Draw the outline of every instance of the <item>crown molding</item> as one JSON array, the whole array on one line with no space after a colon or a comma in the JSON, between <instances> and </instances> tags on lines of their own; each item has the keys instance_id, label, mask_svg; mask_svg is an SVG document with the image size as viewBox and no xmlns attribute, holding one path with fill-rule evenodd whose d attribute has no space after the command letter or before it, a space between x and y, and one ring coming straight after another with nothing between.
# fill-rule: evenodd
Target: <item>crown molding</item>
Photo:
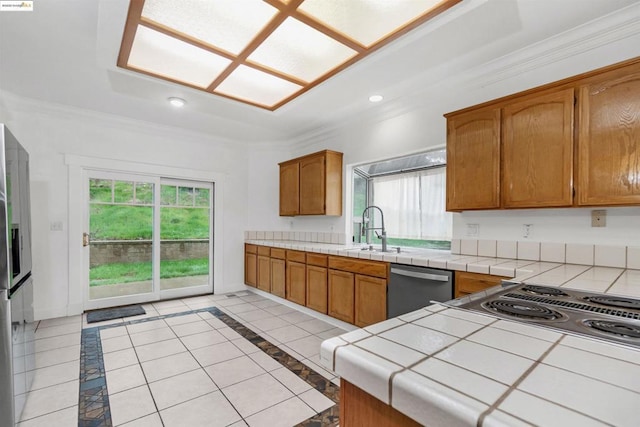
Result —
<instances>
[{"instance_id":1,"label":"crown molding","mask_svg":"<svg viewBox=\"0 0 640 427\"><path fill-rule=\"evenodd\" d=\"M640 37L640 4L635 4L612 13L493 60L464 70L457 74L451 75L451 64L445 64L437 69L431 69L407 81L402 82L403 87L412 87L421 89L408 91L413 96L405 96L387 101L378 108L371 108L356 113L333 125L319 127L300 134L293 138L297 146L302 147L316 143L322 138L329 138L339 136L341 130L349 127L354 122L365 123L373 123L395 118L419 109L432 109L434 101L427 94L436 92L441 93L443 87L472 90L494 85L532 71L632 37ZM616 60L597 64L591 68L578 70L567 75L557 76L557 80L631 58L630 54L619 53L620 57ZM637 55L640 55L640 39L636 45ZM551 81L542 81L533 85L542 85ZM433 82L426 86L423 82Z\"/></svg>"},{"instance_id":2,"label":"crown molding","mask_svg":"<svg viewBox=\"0 0 640 427\"><path fill-rule=\"evenodd\" d=\"M214 143L229 149L247 148L248 143L244 141L234 140L206 133L131 118L115 114L106 113L62 104L28 98L3 90L1 102L8 114L19 112L30 116L39 115L66 119L72 121L93 121L104 127L141 133L152 137L160 135L174 137L178 141L184 141L187 137L191 143L206 144Z\"/></svg>"}]
</instances>

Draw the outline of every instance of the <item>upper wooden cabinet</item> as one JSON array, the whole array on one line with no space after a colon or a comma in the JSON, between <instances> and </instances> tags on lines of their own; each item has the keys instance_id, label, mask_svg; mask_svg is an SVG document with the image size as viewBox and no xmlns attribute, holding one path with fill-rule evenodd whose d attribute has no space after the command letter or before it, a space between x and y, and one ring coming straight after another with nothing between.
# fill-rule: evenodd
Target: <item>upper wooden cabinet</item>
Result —
<instances>
[{"instance_id":1,"label":"upper wooden cabinet","mask_svg":"<svg viewBox=\"0 0 640 427\"><path fill-rule=\"evenodd\" d=\"M579 87L578 115L579 119L578 146L578 204L583 205L628 205L640 203L640 67L636 65L607 72Z\"/></svg>"},{"instance_id":2,"label":"upper wooden cabinet","mask_svg":"<svg viewBox=\"0 0 640 427\"><path fill-rule=\"evenodd\" d=\"M499 192L500 184L500 108L489 108L465 113L449 117L447 123L447 181L446 210L451 211L498 208L500 204Z\"/></svg>"},{"instance_id":3,"label":"upper wooden cabinet","mask_svg":"<svg viewBox=\"0 0 640 427\"><path fill-rule=\"evenodd\" d=\"M502 117L503 130L502 155L502 206L509 208L548 207L566 207L572 205L573 165L573 133L574 89L570 88L564 90L528 95L504 107Z\"/></svg>"},{"instance_id":4,"label":"upper wooden cabinet","mask_svg":"<svg viewBox=\"0 0 640 427\"><path fill-rule=\"evenodd\" d=\"M293 216L299 214L299 178L300 166L298 162L283 164L280 165L280 191L279 195L280 207L280 216Z\"/></svg>"},{"instance_id":5,"label":"upper wooden cabinet","mask_svg":"<svg viewBox=\"0 0 640 427\"><path fill-rule=\"evenodd\" d=\"M445 115L447 119L447 211L478 209L635 205L640 204L640 57L627 61Z\"/></svg>"},{"instance_id":6,"label":"upper wooden cabinet","mask_svg":"<svg viewBox=\"0 0 640 427\"><path fill-rule=\"evenodd\" d=\"M342 153L327 150L279 163L280 169L280 216L308 215L342 215Z\"/></svg>"}]
</instances>

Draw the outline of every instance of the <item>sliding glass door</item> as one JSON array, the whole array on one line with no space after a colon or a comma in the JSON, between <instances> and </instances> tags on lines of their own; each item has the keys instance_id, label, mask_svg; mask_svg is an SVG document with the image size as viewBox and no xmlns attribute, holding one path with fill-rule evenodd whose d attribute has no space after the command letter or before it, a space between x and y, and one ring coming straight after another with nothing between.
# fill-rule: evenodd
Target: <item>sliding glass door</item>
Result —
<instances>
[{"instance_id":1,"label":"sliding glass door","mask_svg":"<svg viewBox=\"0 0 640 427\"><path fill-rule=\"evenodd\" d=\"M179 181L139 175L128 175L99 171L88 171L86 181L87 193L85 233L83 239L87 284L86 308L91 309L165 299L212 292L212 207L213 184L185 181Z\"/></svg>"}]
</instances>

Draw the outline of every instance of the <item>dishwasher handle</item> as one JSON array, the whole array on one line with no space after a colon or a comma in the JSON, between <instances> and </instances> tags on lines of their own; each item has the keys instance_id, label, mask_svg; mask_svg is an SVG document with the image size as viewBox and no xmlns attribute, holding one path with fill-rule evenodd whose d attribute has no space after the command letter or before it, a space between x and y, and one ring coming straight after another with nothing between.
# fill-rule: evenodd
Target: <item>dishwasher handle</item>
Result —
<instances>
[{"instance_id":1,"label":"dishwasher handle","mask_svg":"<svg viewBox=\"0 0 640 427\"><path fill-rule=\"evenodd\" d=\"M428 280L440 281L445 282L449 281L451 279L446 275L441 275L428 273L418 272L419 271L406 270L398 268L391 268L391 273L410 277Z\"/></svg>"}]
</instances>

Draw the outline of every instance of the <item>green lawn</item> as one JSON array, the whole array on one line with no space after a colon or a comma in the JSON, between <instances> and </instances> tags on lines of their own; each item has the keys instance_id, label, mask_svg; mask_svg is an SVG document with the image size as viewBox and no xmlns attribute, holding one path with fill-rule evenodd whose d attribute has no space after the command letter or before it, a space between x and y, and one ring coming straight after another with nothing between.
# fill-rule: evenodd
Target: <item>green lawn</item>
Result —
<instances>
[{"instance_id":1,"label":"green lawn","mask_svg":"<svg viewBox=\"0 0 640 427\"><path fill-rule=\"evenodd\" d=\"M90 268L90 286L95 286L151 280L152 276L152 269L151 262L139 262L135 263L121 263L107 264ZM204 275L209 274L209 261L206 257L201 259L181 260L161 261L160 272L160 278L168 278L189 276Z\"/></svg>"},{"instance_id":2,"label":"green lawn","mask_svg":"<svg viewBox=\"0 0 640 427\"><path fill-rule=\"evenodd\" d=\"M396 246L411 247L424 248L446 250L450 250L451 246L451 241L428 240L408 239L392 238L388 238L386 243L390 246Z\"/></svg>"}]
</instances>

